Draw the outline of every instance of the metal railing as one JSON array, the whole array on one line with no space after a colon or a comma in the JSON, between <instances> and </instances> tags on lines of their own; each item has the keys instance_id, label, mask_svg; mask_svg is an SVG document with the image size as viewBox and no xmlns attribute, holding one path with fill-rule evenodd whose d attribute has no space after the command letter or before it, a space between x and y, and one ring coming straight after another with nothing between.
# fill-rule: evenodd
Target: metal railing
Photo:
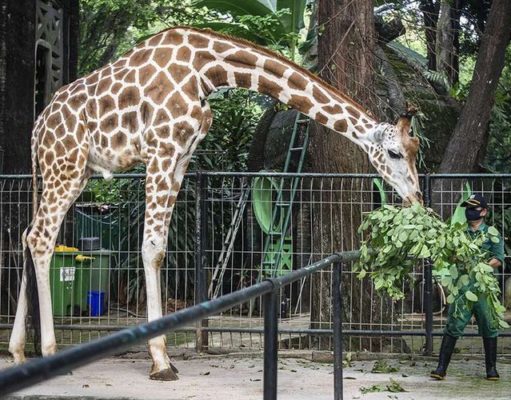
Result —
<instances>
[{"instance_id":1,"label":"metal railing","mask_svg":"<svg viewBox=\"0 0 511 400\"><path fill-rule=\"evenodd\" d=\"M358 258L358 252L346 252L332 255L320 261L277 278L269 278L251 286L173 313L151 322L117 332L98 340L61 351L51 356L34 360L0 372L0 396L4 396L13 392L19 390L113 354L126 350L133 345L203 319L260 296L264 298L264 360L263 399L268 400L277 400L278 329L279 289L336 263L333 269L332 304L334 315L334 399L338 400L343 398L342 367L342 331L341 308L341 271L343 262L352 261Z\"/></svg>"},{"instance_id":2,"label":"metal railing","mask_svg":"<svg viewBox=\"0 0 511 400\"><path fill-rule=\"evenodd\" d=\"M310 264L340 250L356 250L360 238L355 235L360 217L380 205L380 194L371 181L378 175L366 174L309 174L198 172L186 175L173 215L167 256L162 267L163 312L167 314L202 302L216 294L222 296L257 283L269 275L265 267L264 243L266 238L255 215L253 198L245 194L256 178L266 179L269 187L291 187L290 182L298 181L289 228L292 248L288 249L288 264L281 262L280 274ZM99 265L88 267L88 274L97 274L105 285L106 311L97 316L91 313L83 296L88 289L82 288L82 302L72 300L72 311L54 313L59 347L90 341L113 331L144 322L146 313L145 294L140 248L144 209L144 176L140 174L118 175L109 184L93 179L83 195L69 212L59 237L59 243L77 246L80 236L100 236L103 247L110 250L107 263L112 267L105 272L100 256L96 256ZM428 269L417 264L411 285L403 288L407 298L395 303L376 292L370 280L359 282L348 263L343 273L343 328L347 338L346 347L348 351L431 353L445 324L445 303ZM332 273L326 268L280 291L279 344L281 348L330 350L334 314L329 310ZM30 176L0 176L0 347L6 344L13 321L21 273L21 235L29 218L31 185ZM263 298L257 298L201 322L199 338L196 327L188 326L175 331L167 338L170 347L239 349L260 351L263 347ZM427 202L445 218L453 212L467 180L473 189L483 193L489 201L491 210L490 223L497 226L503 236L510 236L503 227L511 225L511 174L483 175L421 175L421 185ZM478 341L461 341L469 347L464 352L479 353L482 349ZM500 354L511 354L511 341L499 341ZM400 202L391 189L385 187L388 203ZM504 269L498 276L502 283L511 275ZM466 336L476 336L476 328L473 324L466 332ZM503 292L503 300L511 303L509 296ZM240 201L248 202L242 210L239 206ZM77 289L68 296L77 297ZM510 336L506 329L501 336Z\"/></svg>"}]
</instances>

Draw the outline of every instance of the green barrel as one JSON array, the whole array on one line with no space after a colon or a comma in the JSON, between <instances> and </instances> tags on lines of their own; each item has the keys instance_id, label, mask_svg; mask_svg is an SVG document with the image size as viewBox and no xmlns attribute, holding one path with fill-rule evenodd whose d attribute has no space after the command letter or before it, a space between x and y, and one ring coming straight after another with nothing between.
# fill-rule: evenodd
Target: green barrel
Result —
<instances>
[{"instance_id":1,"label":"green barrel","mask_svg":"<svg viewBox=\"0 0 511 400\"><path fill-rule=\"evenodd\" d=\"M76 316L85 314L88 309L87 291L97 291L105 293L105 298L108 298L109 288L109 275L110 261L112 252L107 250L92 251L80 252L76 251L64 252L55 252L53 256L50 268L50 283L52 303L52 308L54 316Z\"/></svg>"},{"instance_id":2,"label":"green barrel","mask_svg":"<svg viewBox=\"0 0 511 400\"><path fill-rule=\"evenodd\" d=\"M50 268L50 282L52 305L53 314L56 316L69 316L74 315L78 312L75 307L75 284L77 268L77 264L75 258L78 253L74 252L56 252L53 256Z\"/></svg>"}]
</instances>

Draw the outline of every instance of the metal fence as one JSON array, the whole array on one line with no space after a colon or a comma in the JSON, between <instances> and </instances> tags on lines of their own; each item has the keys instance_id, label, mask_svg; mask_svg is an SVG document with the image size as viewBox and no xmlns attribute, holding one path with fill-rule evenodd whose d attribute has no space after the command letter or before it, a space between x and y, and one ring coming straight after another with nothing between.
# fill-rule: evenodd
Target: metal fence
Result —
<instances>
[{"instance_id":1,"label":"metal fence","mask_svg":"<svg viewBox=\"0 0 511 400\"><path fill-rule=\"evenodd\" d=\"M269 278L251 286L184 309L150 322L122 330L91 342L82 344L47 357L39 358L0 372L0 393L5 395L75 369L80 366L87 365L95 361L128 349L133 345L184 326L188 323L196 322L254 298L262 296L264 304L264 365L263 396L264 400L277 400L278 368L278 309L279 289L327 267L332 268L332 307L334 311L333 349L334 357L333 379L335 400L343 400L343 363L341 305L341 290L340 279L344 262L358 259L360 252L344 252L334 254L306 267L291 271L280 277Z\"/></svg>"},{"instance_id":2,"label":"metal fence","mask_svg":"<svg viewBox=\"0 0 511 400\"><path fill-rule=\"evenodd\" d=\"M252 285L267 277L283 275L290 270L309 264L337 251L356 250L360 244L356 230L363 215L382 204L400 202L387 186L380 191L376 175L241 173L198 172L186 175L172 218L167 256L161 271L162 279L164 314ZM118 175L110 182L93 179L68 214L59 236L59 244L80 248L81 258L69 250L55 254L51 274L57 341L61 346L90 340L107 332L144 321L146 313L144 276L140 252L144 210L143 175ZM343 330L349 334L346 344L348 351L416 353L431 349L433 333L438 336L445 322L445 294L433 281L431 297L426 296L428 279L424 279L422 266L418 265L405 291L407 297L396 303L376 292L370 281L359 281L348 266L343 273ZM314 274L281 290L279 302L280 348L331 350L331 336L313 333L332 328L331 292L331 271L325 270ZM0 345L5 346L13 321L21 271L21 235L29 220L31 184L29 176L0 176L0 280ZM511 175L434 175L421 177L424 194L429 204L445 219L453 212L466 185L486 196L491 208L489 222L497 227L505 238L509 255L511 216ZM262 349L262 299L255 299L204 321L199 339L194 325L169 335L169 346L177 347L207 346L211 349L258 350ZM480 340L468 339L460 342L464 352L481 352ZM98 237L100 250L82 250L95 242L82 238ZM500 340L501 353L511 353L510 340ZM509 273L504 269L499 275L503 289ZM466 333L475 333L475 326L471 324Z\"/></svg>"}]
</instances>

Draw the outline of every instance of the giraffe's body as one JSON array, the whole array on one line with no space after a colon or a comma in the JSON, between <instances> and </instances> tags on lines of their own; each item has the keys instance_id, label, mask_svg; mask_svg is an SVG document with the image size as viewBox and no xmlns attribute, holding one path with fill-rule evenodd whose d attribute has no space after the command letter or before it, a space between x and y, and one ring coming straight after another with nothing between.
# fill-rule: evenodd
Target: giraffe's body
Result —
<instances>
[{"instance_id":1,"label":"giraffe's body","mask_svg":"<svg viewBox=\"0 0 511 400\"><path fill-rule=\"evenodd\" d=\"M172 209L191 155L212 124L212 116L206 98L219 87L242 87L269 95L297 109L311 118L356 142L367 152L376 168L396 189L403 198L414 200L419 192L415 161L418 140L408 137L409 123L403 119L397 126L376 123L361 107L310 73L278 55L258 46L211 32L182 27L171 29L155 35L116 61L60 89L37 120L33 130L32 147L34 180L38 164L43 178L43 190L39 208L34 195L35 218L26 238L35 265L41 313L42 355L52 354L56 349L52 318L48 274L50 260L60 226L66 212L80 193L92 172L100 172L107 178L114 172L126 170L140 162L147 165L145 223L142 250L148 298L148 319L161 317L161 303L159 269L165 253L168 230ZM17 361L24 360L26 302L26 279L24 274L16 318L9 349ZM175 379L166 353L164 338L150 340L150 351L154 362L151 376L158 379Z\"/></svg>"}]
</instances>

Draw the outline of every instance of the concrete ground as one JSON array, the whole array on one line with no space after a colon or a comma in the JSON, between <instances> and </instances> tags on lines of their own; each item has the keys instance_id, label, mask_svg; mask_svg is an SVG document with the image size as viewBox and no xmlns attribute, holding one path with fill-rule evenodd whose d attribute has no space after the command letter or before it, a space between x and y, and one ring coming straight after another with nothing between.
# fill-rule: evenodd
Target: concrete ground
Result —
<instances>
[{"instance_id":1,"label":"concrete ground","mask_svg":"<svg viewBox=\"0 0 511 400\"><path fill-rule=\"evenodd\" d=\"M202 356L185 360L177 359L174 364L180 369L180 380L173 382L152 381L148 379L149 360L143 359L109 358L79 369L71 375L61 376L11 395L0 397L8 400L65 399L93 400L97 399L184 400L188 399L207 400L211 399L262 400L263 359L258 356L226 355L220 356ZM499 368L502 378L498 383L483 380L483 361L456 359L451 365L449 377L446 381L439 382L431 380L428 375L435 361L418 358L413 361L409 360L387 359L387 367L398 370L390 373L371 373L376 361L356 361L344 369L344 399L372 400L376 399L413 400L433 399L494 400L511 398L511 364L500 363ZM333 383L332 364L315 362L305 358L281 358L279 362L278 395L279 400L333 399ZM0 369L12 366L11 361L4 357L0 359ZM388 390L402 388L406 392L392 392Z\"/></svg>"}]
</instances>

